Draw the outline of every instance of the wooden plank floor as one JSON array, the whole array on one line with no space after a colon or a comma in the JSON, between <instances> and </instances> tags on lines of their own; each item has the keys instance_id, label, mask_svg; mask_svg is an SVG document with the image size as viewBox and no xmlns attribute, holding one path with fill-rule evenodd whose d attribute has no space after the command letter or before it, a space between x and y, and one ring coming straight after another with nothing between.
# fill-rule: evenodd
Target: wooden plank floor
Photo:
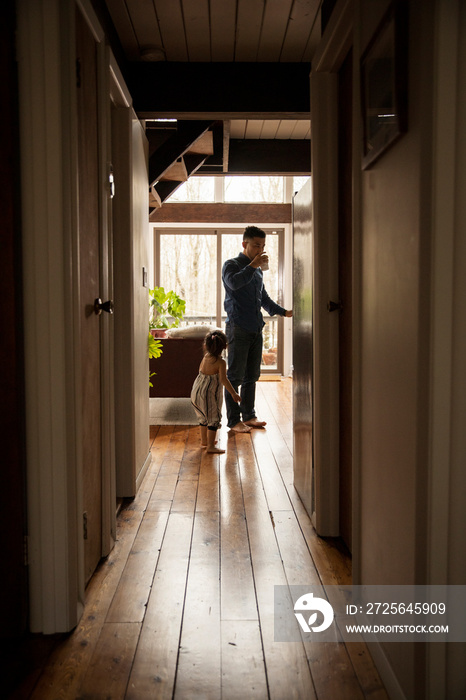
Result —
<instances>
[{"instance_id":1,"label":"wooden plank floor","mask_svg":"<svg viewBox=\"0 0 466 700\"><path fill-rule=\"evenodd\" d=\"M384 700L388 698L364 643L307 644L274 642L273 616L274 586L317 582L351 584L351 561L338 541L318 538L293 486L291 380L259 382L257 393L258 414L268 422L267 429L230 437L225 426L218 434L220 446L228 448L224 455L208 455L200 447L198 428L179 426L151 427L153 463L135 500L123 506L118 519L118 540L110 556L100 564L87 589L84 617L74 632L58 639L47 657L24 680L11 697L38 700L65 699L200 699L347 700L359 699Z\"/></svg>"}]
</instances>

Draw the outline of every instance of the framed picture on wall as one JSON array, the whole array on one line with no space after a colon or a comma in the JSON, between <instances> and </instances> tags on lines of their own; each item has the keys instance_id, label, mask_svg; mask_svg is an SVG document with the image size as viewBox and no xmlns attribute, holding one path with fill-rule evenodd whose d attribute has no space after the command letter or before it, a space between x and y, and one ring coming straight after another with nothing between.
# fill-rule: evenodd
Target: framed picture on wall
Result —
<instances>
[{"instance_id":1,"label":"framed picture on wall","mask_svg":"<svg viewBox=\"0 0 466 700\"><path fill-rule=\"evenodd\" d=\"M362 156L362 168L366 169L374 164L407 130L407 14L405 2L398 0L392 2L362 56L360 65L363 133Z\"/></svg>"}]
</instances>

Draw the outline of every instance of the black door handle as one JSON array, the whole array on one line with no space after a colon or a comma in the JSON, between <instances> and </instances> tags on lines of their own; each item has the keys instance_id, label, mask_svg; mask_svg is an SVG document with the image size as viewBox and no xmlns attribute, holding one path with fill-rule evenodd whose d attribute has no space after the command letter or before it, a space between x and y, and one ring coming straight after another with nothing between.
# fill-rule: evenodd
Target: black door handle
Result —
<instances>
[{"instance_id":1,"label":"black door handle","mask_svg":"<svg viewBox=\"0 0 466 700\"><path fill-rule=\"evenodd\" d=\"M96 315L100 315L104 311L108 313L113 314L114 310L114 304L113 300L109 300L103 303L100 298L96 298L94 304L94 311Z\"/></svg>"},{"instance_id":2,"label":"black door handle","mask_svg":"<svg viewBox=\"0 0 466 700\"><path fill-rule=\"evenodd\" d=\"M339 302L329 301L327 305L328 312L332 312L336 311L341 312L343 308L343 306L341 302Z\"/></svg>"}]
</instances>

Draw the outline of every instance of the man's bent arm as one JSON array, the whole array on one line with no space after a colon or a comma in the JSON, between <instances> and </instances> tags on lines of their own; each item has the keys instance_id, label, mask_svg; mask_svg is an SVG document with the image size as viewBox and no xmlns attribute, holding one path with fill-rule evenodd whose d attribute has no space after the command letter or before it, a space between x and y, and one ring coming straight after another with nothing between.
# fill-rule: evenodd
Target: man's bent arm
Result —
<instances>
[{"instance_id":1,"label":"man's bent arm","mask_svg":"<svg viewBox=\"0 0 466 700\"><path fill-rule=\"evenodd\" d=\"M255 269L248 265L241 269L238 269L238 265L232 261L228 261L224 264L222 277L225 284L232 290L236 290L241 288L248 284L252 279L255 272Z\"/></svg>"}]
</instances>

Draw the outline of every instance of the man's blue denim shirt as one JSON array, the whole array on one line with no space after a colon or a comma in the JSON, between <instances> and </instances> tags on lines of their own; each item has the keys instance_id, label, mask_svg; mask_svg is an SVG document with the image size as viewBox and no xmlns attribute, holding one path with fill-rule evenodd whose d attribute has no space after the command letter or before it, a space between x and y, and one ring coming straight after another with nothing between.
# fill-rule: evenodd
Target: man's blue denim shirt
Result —
<instances>
[{"instance_id":1,"label":"man's blue denim shirt","mask_svg":"<svg viewBox=\"0 0 466 700\"><path fill-rule=\"evenodd\" d=\"M223 266L222 273L222 278L225 290L225 299L224 306L227 313L227 321L242 328L247 331L254 332L260 331L264 325L261 308L265 309L271 316L278 315L286 316L286 310L271 299L267 293L263 284L263 274L261 268L254 268L249 265L251 261L244 253L240 253L237 257L226 261Z\"/></svg>"}]
</instances>

